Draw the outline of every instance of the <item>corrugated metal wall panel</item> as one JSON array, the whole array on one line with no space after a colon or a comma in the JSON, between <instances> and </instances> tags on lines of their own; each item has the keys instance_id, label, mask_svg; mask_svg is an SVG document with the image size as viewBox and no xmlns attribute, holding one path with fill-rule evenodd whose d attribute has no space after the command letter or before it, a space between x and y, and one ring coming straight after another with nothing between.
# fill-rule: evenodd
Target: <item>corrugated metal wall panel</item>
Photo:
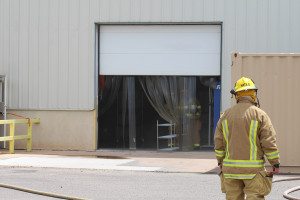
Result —
<instances>
[{"instance_id":1,"label":"corrugated metal wall panel","mask_svg":"<svg viewBox=\"0 0 300 200\"><path fill-rule=\"evenodd\" d=\"M279 47L279 37L280 27L278 22L279 22L280 17L280 13L279 0L271 0L273 1L269 1L269 7L268 11L269 11L268 19L268 24L269 26L267 28L269 33L268 43L268 47L267 51L271 53L275 53Z\"/></svg>"},{"instance_id":2,"label":"corrugated metal wall panel","mask_svg":"<svg viewBox=\"0 0 300 200\"><path fill-rule=\"evenodd\" d=\"M149 21L154 22L158 22L162 20L162 7L161 0L151 0L151 14L150 18L151 17ZM134 20L136 20L135 18Z\"/></svg>"},{"instance_id":3,"label":"corrugated metal wall panel","mask_svg":"<svg viewBox=\"0 0 300 200\"><path fill-rule=\"evenodd\" d=\"M106 22L110 21L109 19L109 15L110 5L109 1L105 0L100 0L99 10L98 8L97 13L98 11L100 15L99 18L95 21L98 22Z\"/></svg>"},{"instance_id":4,"label":"corrugated metal wall panel","mask_svg":"<svg viewBox=\"0 0 300 200\"><path fill-rule=\"evenodd\" d=\"M282 52L290 52L290 36L289 32L286 31L289 30L290 30L290 11L289 13L290 7L290 1L282 0L279 1L280 11L280 17L278 23L280 24L279 33L279 45L282 50Z\"/></svg>"},{"instance_id":5,"label":"corrugated metal wall panel","mask_svg":"<svg viewBox=\"0 0 300 200\"><path fill-rule=\"evenodd\" d=\"M172 19L172 7L170 5L172 0L163 0L162 3L162 21L171 21Z\"/></svg>"},{"instance_id":6,"label":"corrugated metal wall panel","mask_svg":"<svg viewBox=\"0 0 300 200\"><path fill-rule=\"evenodd\" d=\"M69 64L69 5L68 0L59 0L59 6L58 10L59 20L58 24L59 28L58 45L58 67L59 71L58 78L58 86L59 84L58 93L58 108L65 109L63 108L68 108L69 99L68 90L69 72L69 68L71 68Z\"/></svg>"},{"instance_id":7,"label":"corrugated metal wall panel","mask_svg":"<svg viewBox=\"0 0 300 200\"><path fill-rule=\"evenodd\" d=\"M183 1L181 0L173 0L170 6L172 7L172 22L179 22L183 21L183 9L182 11L183 5ZM155 10L154 7L153 10Z\"/></svg>"},{"instance_id":8,"label":"corrugated metal wall panel","mask_svg":"<svg viewBox=\"0 0 300 200\"><path fill-rule=\"evenodd\" d=\"M0 0L1 7L0 54L0 73L8 75L9 85L8 104L9 108L36 109L94 109L94 84L95 22L202 22L223 21L223 48L222 111L229 107L230 73L230 53L236 51L261 53L266 52L300 52L300 28L298 24L300 20L300 2L296 0L255 0L251 1L243 0L124 0L76 0L72 1L66 0ZM82 80L78 82L80 76Z\"/></svg>"},{"instance_id":9,"label":"corrugated metal wall panel","mask_svg":"<svg viewBox=\"0 0 300 200\"><path fill-rule=\"evenodd\" d=\"M69 70L68 91L69 97L68 95L69 100L68 102L69 108L74 109L78 108L78 101L79 95L78 90L78 86L80 82L78 69L79 71L79 18L80 14L79 10L80 10L79 0L73 0L71 5L69 1Z\"/></svg>"},{"instance_id":10,"label":"corrugated metal wall panel","mask_svg":"<svg viewBox=\"0 0 300 200\"><path fill-rule=\"evenodd\" d=\"M205 21L213 21L215 17L215 1L213 0L205 0L204 3L205 7L204 5L205 9L203 10L204 20Z\"/></svg>"},{"instance_id":11,"label":"corrugated metal wall panel","mask_svg":"<svg viewBox=\"0 0 300 200\"><path fill-rule=\"evenodd\" d=\"M255 81L255 84L258 88L258 96L261 107L269 116L277 133L277 142L279 149L281 158L280 158L282 166L300 166L300 160L298 154L299 150L297 150L300 139L300 134L298 134L298 117L300 110L298 103L298 94L294 91L299 91L298 80L298 74L300 74L300 70L299 66L300 60L300 54L279 54L275 55L269 54L237 54L237 57L232 56L233 65L232 68L232 78L231 82L232 88L234 84L241 76L250 77ZM231 104L235 104L234 99Z\"/></svg>"},{"instance_id":12,"label":"corrugated metal wall panel","mask_svg":"<svg viewBox=\"0 0 300 200\"><path fill-rule=\"evenodd\" d=\"M18 93L20 107L28 107L28 103L29 81L29 56L28 52L29 40L28 41L29 35L29 0L23 0L25 1L20 1L20 13L20 26L19 43L19 87L19 95Z\"/></svg>"},{"instance_id":13,"label":"corrugated metal wall panel","mask_svg":"<svg viewBox=\"0 0 300 200\"><path fill-rule=\"evenodd\" d=\"M53 109L57 107L55 106L59 106L58 101L58 95L59 85L58 78L59 70L58 59L59 33L58 35L59 29L59 5L58 0L51 0L53 1L49 1L49 75L48 73L49 79L48 83L49 85L48 95L49 100L48 104L48 108Z\"/></svg>"},{"instance_id":14,"label":"corrugated metal wall panel","mask_svg":"<svg viewBox=\"0 0 300 200\"><path fill-rule=\"evenodd\" d=\"M0 27L4 27L4 10L3 12L4 6L4 1L0 1ZM0 28L0 57L1 59L3 54L4 49L2 48L1 47L2 45L3 47L4 32L3 28ZM2 63L2 60L0 60L0 71L4 71L3 68L4 67Z\"/></svg>"},{"instance_id":15,"label":"corrugated metal wall panel","mask_svg":"<svg viewBox=\"0 0 300 200\"><path fill-rule=\"evenodd\" d=\"M263 52L267 52L268 44L268 29L265 27L268 27L268 17L266 17L266 13L268 13L268 8L269 6L268 1L258 1L257 10L257 21L256 36L257 38L256 43L257 49L259 49L261 53ZM240 52L244 52L247 50L245 49L241 50L240 51ZM245 40L246 42L246 37Z\"/></svg>"},{"instance_id":16,"label":"corrugated metal wall panel","mask_svg":"<svg viewBox=\"0 0 300 200\"><path fill-rule=\"evenodd\" d=\"M232 49L236 49L236 30L235 32L236 26L236 1L234 0L229 0L223 5L224 7L224 15L222 20L220 21L224 21L223 28L223 38L222 66L223 64L222 71L222 86L221 95L224 100L230 99L229 90L230 92L230 86L228 86L228 80L225 79L229 77L230 77L230 67L228 67L230 62L230 57L229 57L225 55L230 55ZM221 109L227 108L227 105L223 105L225 104L223 103L227 101L221 101ZM230 11L233 10L234 12Z\"/></svg>"},{"instance_id":17,"label":"corrugated metal wall panel","mask_svg":"<svg viewBox=\"0 0 300 200\"><path fill-rule=\"evenodd\" d=\"M0 47L1 50L0 51L1 52L0 57L1 57L0 61L1 65L0 68L2 72L2 74L6 75L8 74L9 66L8 68L9 59L8 61L9 55L8 57L9 53L9 10L8 12L9 6L9 1L7 0L3 1L1 1L1 11L0 16L1 14L1 20L0 18L1 25L0 32L2 36L0 39L2 43L2 44ZM5 48L6 46L6 50Z\"/></svg>"},{"instance_id":18,"label":"corrugated metal wall panel","mask_svg":"<svg viewBox=\"0 0 300 200\"><path fill-rule=\"evenodd\" d=\"M149 22L151 18L152 13L152 9L153 9L151 4L151 0L143 0L145 1L141 1L141 15L140 20L144 22Z\"/></svg>"},{"instance_id":19,"label":"corrugated metal wall panel","mask_svg":"<svg viewBox=\"0 0 300 200\"><path fill-rule=\"evenodd\" d=\"M299 52L300 40L299 34L300 32L300 26L298 25L294 25L299 23L300 16L299 7L300 7L299 2L298 0L290 0L290 22L289 20L290 26L289 34L290 38L289 42L290 48L290 52Z\"/></svg>"},{"instance_id":20,"label":"corrugated metal wall panel","mask_svg":"<svg viewBox=\"0 0 300 200\"><path fill-rule=\"evenodd\" d=\"M247 8L247 2L245 1L237 1L236 6L236 22L235 26L236 26L235 32L236 36L236 41L237 51L244 52L245 48L246 50L247 42L247 38L246 40L247 35L245 34L238 34L245 32L247 29L247 15L244 13Z\"/></svg>"},{"instance_id":21,"label":"corrugated metal wall panel","mask_svg":"<svg viewBox=\"0 0 300 200\"><path fill-rule=\"evenodd\" d=\"M40 0L39 12L38 37L38 70L38 75L39 79L38 84L38 95L39 99L38 108L44 109L48 109L49 95L48 97L49 91L49 38L49 1L47 0Z\"/></svg>"},{"instance_id":22,"label":"corrugated metal wall panel","mask_svg":"<svg viewBox=\"0 0 300 200\"><path fill-rule=\"evenodd\" d=\"M194 9L193 8L194 1L192 0L185 0L184 3L182 1L182 21L194 21L193 12L190 11Z\"/></svg>"},{"instance_id":23,"label":"corrugated metal wall panel","mask_svg":"<svg viewBox=\"0 0 300 200\"><path fill-rule=\"evenodd\" d=\"M29 44L28 48L29 60L29 75L28 73L29 81L29 91L28 95L29 103L28 109L35 109L39 108L39 55L39 4L39 0L30 0L29 5L29 11L30 9L29 16ZM26 107L21 107L17 105L8 105L9 107L13 107L26 109Z\"/></svg>"},{"instance_id":24,"label":"corrugated metal wall panel","mask_svg":"<svg viewBox=\"0 0 300 200\"><path fill-rule=\"evenodd\" d=\"M89 26L90 8L89 1L84 0L80 0L80 4L79 29L79 59L78 64L79 62L79 67L78 71L79 73L79 77L77 81L78 87L76 91L78 92L78 107L86 109L88 109L87 103L89 99L89 89L90 91L89 84L89 71L86 66L89 66L89 54L88 56L89 50L89 43L90 37L89 30L90 32ZM82 80L87 80L85 81L80 81Z\"/></svg>"},{"instance_id":25,"label":"corrugated metal wall panel","mask_svg":"<svg viewBox=\"0 0 300 200\"><path fill-rule=\"evenodd\" d=\"M8 103L11 105L18 105L19 103L19 77L20 73L19 68L19 46L20 20L19 22L20 14L20 4L19 0L10 0L9 3L9 36L9 73L7 76L8 80L10 80L8 86Z\"/></svg>"},{"instance_id":26,"label":"corrugated metal wall panel","mask_svg":"<svg viewBox=\"0 0 300 200\"><path fill-rule=\"evenodd\" d=\"M141 9L140 10L141 5L141 1L139 0L131 0L132 3L130 5L131 10L130 15L130 21L134 20L139 21L140 21Z\"/></svg>"},{"instance_id":27,"label":"corrugated metal wall panel","mask_svg":"<svg viewBox=\"0 0 300 200\"><path fill-rule=\"evenodd\" d=\"M113 1L109 1L109 7L100 8L102 9L100 10L107 9L109 8L109 21L114 22L120 22L121 20L121 1L123 0L115 0Z\"/></svg>"},{"instance_id":28,"label":"corrugated metal wall panel","mask_svg":"<svg viewBox=\"0 0 300 200\"><path fill-rule=\"evenodd\" d=\"M257 38L257 34L256 36L257 31L256 29L258 20L257 15L257 0L246 1L246 28L245 32L247 33L245 38L246 42L246 48L248 52L255 52L257 48L257 42L256 44ZM237 31L236 34L239 34Z\"/></svg>"},{"instance_id":29,"label":"corrugated metal wall panel","mask_svg":"<svg viewBox=\"0 0 300 200\"><path fill-rule=\"evenodd\" d=\"M214 11L215 15L213 21L224 21L225 11L224 6L225 8L225 1L223 0L215 0L215 13ZM195 10L197 9L195 8L194 8Z\"/></svg>"},{"instance_id":30,"label":"corrugated metal wall panel","mask_svg":"<svg viewBox=\"0 0 300 200\"><path fill-rule=\"evenodd\" d=\"M93 23L89 23L89 47L88 49L89 51L88 66L93 66L99 62L95 60L96 43L95 45L95 24ZM94 75L96 74L100 74L96 70L95 68L89 67L88 68L88 92L89 90L88 97L88 105L94 105L95 98L94 95L90 95L94 93L95 89L94 84ZM97 22L100 18L101 20L101 16L99 12L100 2L99 0L90 0L90 14L89 12L91 22ZM99 92L95 92L96 94Z\"/></svg>"},{"instance_id":31,"label":"corrugated metal wall panel","mask_svg":"<svg viewBox=\"0 0 300 200\"><path fill-rule=\"evenodd\" d=\"M119 19L119 21L124 22L129 22L131 17L131 1L129 0L121 0L119 3L119 5L115 5L118 7L120 16ZM118 12L117 8L116 11L117 12Z\"/></svg>"},{"instance_id":32,"label":"corrugated metal wall panel","mask_svg":"<svg viewBox=\"0 0 300 200\"><path fill-rule=\"evenodd\" d=\"M192 12L193 14L193 18L194 20L192 21L204 21L204 9L205 11L204 4L204 0L196 0L192 3L195 3L193 4L193 8Z\"/></svg>"}]
</instances>

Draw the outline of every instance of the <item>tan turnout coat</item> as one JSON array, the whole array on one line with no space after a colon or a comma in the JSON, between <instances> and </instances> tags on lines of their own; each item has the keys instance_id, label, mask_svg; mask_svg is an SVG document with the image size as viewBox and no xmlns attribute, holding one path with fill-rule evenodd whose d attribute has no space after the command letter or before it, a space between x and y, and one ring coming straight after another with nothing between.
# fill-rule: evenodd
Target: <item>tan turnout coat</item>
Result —
<instances>
[{"instance_id":1,"label":"tan turnout coat","mask_svg":"<svg viewBox=\"0 0 300 200\"><path fill-rule=\"evenodd\" d=\"M279 164L279 153L276 144L276 140L275 136L276 134L270 119L266 113L256 106L256 102L251 98L243 96L236 105L226 111L221 117L217 125L215 133L215 151L218 163L222 163L223 166L222 171L225 178L244 179L252 179L259 171L264 170L264 161L265 163L264 155L268 159L271 165Z\"/></svg>"}]
</instances>

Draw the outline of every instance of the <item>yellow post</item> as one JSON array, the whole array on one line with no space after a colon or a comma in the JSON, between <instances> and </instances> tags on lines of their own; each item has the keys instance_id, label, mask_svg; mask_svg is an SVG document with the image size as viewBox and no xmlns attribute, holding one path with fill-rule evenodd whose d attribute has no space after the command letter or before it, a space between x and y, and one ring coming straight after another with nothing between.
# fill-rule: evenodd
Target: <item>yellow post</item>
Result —
<instances>
[{"instance_id":1,"label":"yellow post","mask_svg":"<svg viewBox=\"0 0 300 200\"><path fill-rule=\"evenodd\" d=\"M9 141L9 151L10 153L14 153L14 141L15 143L14 139L13 139ZM13 137L14 137L15 125L15 123L10 123L10 136Z\"/></svg>"},{"instance_id":2,"label":"yellow post","mask_svg":"<svg viewBox=\"0 0 300 200\"><path fill-rule=\"evenodd\" d=\"M28 131L27 136L28 134L27 145L27 150L29 153L32 149L32 125L30 121L28 124Z\"/></svg>"},{"instance_id":3,"label":"yellow post","mask_svg":"<svg viewBox=\"0 0 300 200\"><path fill-rule=\"evenodd\" d=\"M30 119L13 120L15 119L9 120L0 120L0 124L9 124L10 126L10 136L2 137L0 137L0 141L9 141L9 153L14 153L14 148L15 140L26 139L27 139L27 151L31 151L32 149L32 124L35 123L40 123L40 119L38 118L37 118L29 120ZM15 136L15 124L20 124L22 123L26 123L28 124L27 135L19 135Z\"/></svg>"}]
</instances>

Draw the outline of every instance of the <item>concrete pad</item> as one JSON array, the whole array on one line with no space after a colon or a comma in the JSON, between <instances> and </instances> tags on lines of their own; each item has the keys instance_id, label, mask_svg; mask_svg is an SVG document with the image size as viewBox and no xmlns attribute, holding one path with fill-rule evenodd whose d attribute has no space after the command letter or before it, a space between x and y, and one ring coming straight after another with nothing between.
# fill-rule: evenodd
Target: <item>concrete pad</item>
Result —
<instances>
[{"instance_id":1,"label":"concrete pad","mask_svg":"<svg viewBox=\"0 0 300 200\"><path fill-rule=\"evenodd\" d=\"M151 167L133 166L127 165L135 160L128 159L99 159L71 157L15 157L11 158L0 160L0 166L21 167L31 167L52 168L56 168L79 169L96 169L119 170L125 170L132 171L130 170L139 171L158 171L162 168L158 167Z\"/></svg>"},{"instance_id":2,"label":"concrete pad","mask_svg":"<svg viewBox=\"0 0 300 200\"><path fill-rule=\"evenodd\" d=\"M115 170L155 171L168 172L200 173L215 173L219 171L217 166L214 152L168 152L146 151L107 150L87 151L56 151L34 150L31 152L27 152L23 150L16 150L14 154L0 154L0 166L13 167L36 167L67 168Z\"/></svg>"},{"instance_id":3,"label":"concrete pad","mask_svg":"<svg viewBox=\"0 0 300 200\"><path fill-rule=\"evenodd\" d=\"M140 166L159 166L163 167L161 171L172 172L177 172L198 173L209 173L218 172L218 168L215 159L191 159L171 158L138 158L137 161L138 161L137 165Z\"/></svg>"},{"instance_id":4,"label":"concrete pad","mask_svg":"<svg viewBox=\"0 0 300 200\"><path fill-rule=\"evenodd\" d=\"M172 172L195 173L215 173L219 172L214 151L173 152L169 152L124 150L108 150L86 151L62 151L40 150L34 150L30 152L26 152L25 150L16 150L14 154L0 154L0 166L11 167L41 167L64 168L96 169L105 170L151 171ZM300 167L286 167L284 166L280 168L281 174L300 174ZM270 167L266 167L270 171Z\"/></svg>"}]
</instances>

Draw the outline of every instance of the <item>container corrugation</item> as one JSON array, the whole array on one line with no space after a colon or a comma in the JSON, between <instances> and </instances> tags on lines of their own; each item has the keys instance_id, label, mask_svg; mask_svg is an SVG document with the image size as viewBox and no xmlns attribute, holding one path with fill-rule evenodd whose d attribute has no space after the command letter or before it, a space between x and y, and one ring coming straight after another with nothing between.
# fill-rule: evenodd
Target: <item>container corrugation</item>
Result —
<instances>
[{"instance_id":1,"label":"container corrugation","mask_svg":"<svg viewBox=\"0 0 300 200\"><path fill-rule=\"evenodd\" d=\"M299 145L300 137L300 133L298 125L300 126L298 114L300 113L299 98L300 97L298 81L299 81L300 67L300 54L254 54L232 53L231 83L232 89L236 81L243 76L253 79L258 90L258 97L261 107L270 117L277 134L277 143L279 148L281 164L284 166L300 166ZM236 103L234 99L232 101L232 105Z\"/></svg>"}]
</instances>

